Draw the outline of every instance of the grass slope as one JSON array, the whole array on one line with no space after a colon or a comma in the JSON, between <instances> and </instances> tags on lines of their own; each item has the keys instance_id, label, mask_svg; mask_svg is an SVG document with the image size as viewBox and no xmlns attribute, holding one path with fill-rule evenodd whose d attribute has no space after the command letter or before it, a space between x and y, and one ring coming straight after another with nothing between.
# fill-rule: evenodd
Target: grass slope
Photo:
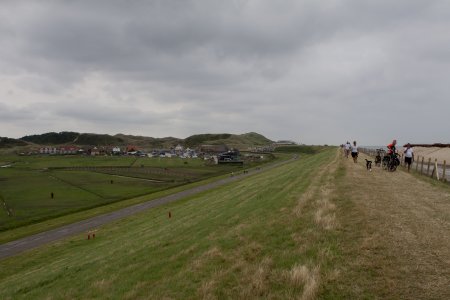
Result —
<instances>
[{"instance_id":1,"label":"grass slope","mask_svg":"<svg viewBox=\"0 0 450 300\"><path fill-rule=\"evenodd\" d=\"M231 134L200 134L191 136L185 139L185 145L192 147L198 146L202 144L207 144L220 145L222 144L230 146L228 147L244 150L251 146L260 145L268 145L274 142L261 135L257 133L251 132L244 134L239 135Z\"/></svg>"},{"instance_id":2,"label":"grass slope","mask_svg":"<svg viewBox=\"0 0 450 300\"><path fill-rule=\"evenodd\" d=\"M310 154L314 154L322 150L325 147L319 146L318 146L298 145L291 145L287 146L280 146L275 149L276 152L283 153L297 153Z\"/></svg>"},{"instance_id":3,"label":"grass slope","mask_svg":"<svg viewBox=\"0 0 450 300\"><path fill-rule=\"evenodd\" d=\"M146 158L107 156L98 157L82 156L4 156L6 161L14 162L10 168L0 168L0 194L2 205L0 212L0 232L11 229L83 210L142 195L149 194L176 186L240 170L240 166L222 165L205 165L204 161L200 159L183 160L178 158ZM268 155L266 160L257 163L250 162L246 164L246 168L270 161ZM54 198L50 197L53 192Z\"/></svg>"},{"instance_id":4,"label":"grass slope","mask_svg":"<svg viewBox=\"0 0 450 300\"><path fill-rule=\"evenodd\" d=\"M21 140L14 139L5 137L0 137L0 148L9 148L21 146L26 146L27 144L27 143Z\"/></svg>"},{"instance_id":5,"label":"grass slope","mask_svg":"<svg viewBox=\"0 0 450 300\"><path fill-rule=\"evenodd\" d=\"M366 171L363 159L357 164L337 156L337 151L328 148L313 155L302 155L296 162L245 179L239 182L122 220L99 229L96 239L87 241L85 236L79 235L0 262L0 299L69 298L109 298L128 299L143 298L166 299L228 298L321 299L448 299L450 295L448 285L450 190L447 185L402 172L388 173L376 168L371 172ZM171 210L172 218L166 216Z\"/></svg>"},{"instance_id":6,"label":"grass slope","mask_svg":"<svg viewBox=\"0 0 450 300\"><path fill-rule=\"evenodd\" d=\"M272 141L257 133L252 132L239 135L225 133L221 134L201 134L193 135L185 139L181 139L172 137L158 138L120 134L113 135L103 134L89 133L65 132L52 132L36 135L25 136L18 140L4 138L0 138L0 148L8 142L8 147L17 146L24 146L28 144L24 142L32 143L34 146L41 145L59 145L64 144L109 146L114 145L133 145L147 149L162 148L169 148L174 147L179 144L183 144L189 147L196 147L202 144L226 144L232 147L240 148L244 149L250 146L259 145L266 145L272 143ZM13 140L16 144L11 144Z\"/></svg>"},{"instance_id":7,"label":"grass slope","mask_svg":"<svg viewBox=\"0 0 450 300\"><path fill-rule=\"evenodd\" d=\"M339 171L329 171L324 166L330 163L335 154L335 150L327 150L313 156L306 156L293 163L189 199L163 207L157 208L99 229L96 240L87 241L84 236L78 236L0 262L0 295L1 299L60 298L200 298L216 297L247 298L262 297L291 298L299 296L312 297L322 292L321 279L333 277L336 271L328 263L337 253L337 242L331 210L332 206L323 194L330 178L339 175ZM172 219L167 218L167 211L172 211Z\"/></svg>"}]
</instances>

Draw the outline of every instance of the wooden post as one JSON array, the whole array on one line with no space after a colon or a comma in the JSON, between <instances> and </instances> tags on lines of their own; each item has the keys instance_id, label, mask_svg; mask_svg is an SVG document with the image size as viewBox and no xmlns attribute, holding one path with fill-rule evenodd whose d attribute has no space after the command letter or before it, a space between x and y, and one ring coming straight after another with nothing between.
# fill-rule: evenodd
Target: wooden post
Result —
<instances>
[{"instance_id":1,"label":"wooden post","mask_svg":"<svg viewBox=\"0 0 450 300\"><path fill-rule=\"evenodd\" d=\"M446 176L446 160L444 160L443 167L443 172L442 179L444 182L447 181Z\"/></svg>"},{"instance_id":2,"label":"wooden post","mask_svg":"<svg viewBox=\"0 0 450 300\"><path fill-rule=\"evenodd\" d=\"M428 161L427 172L426 174L428 177L429 173L431 161L431 158L429 158Z\"/></svg>"},{"instance_id":3,"label":"wooden post","mask_svg":"<svg viewBox=\"0 0 450 300\"><path fill-rule=\"evenodd\" d=\"M418 154L417 159L418 160L414 159L414 161L416 165L416 173L418 171L418 167L419 163L418 164L419 158L420 157Z\"/></svg>"},{"instance_id":4,"label":"wooden post","mask_svg":"<svg viewBox=\"0 0 450 300\"><path fill-rule=\"evenodd\" d=\"M436 174L436 177L439 182L439 173L438 168L437 159L435 159L435 163L434 166Z\"/></svg>"},{"instance_id":5,"label":"wooden post","mask_svg":"<svg viewBox=\"0 0 450 300\"><path fill-rule=\"evenodd\" d=\"M433 169L430 177L433 178L435 173L437 170L437 162L436 161L438 160L436 160L434 166L433 164ZM429 175L428 173L427 175Z\"/></svg>"},{"instance_id":6,"label":"wooden post","mask_svg":"<svg viewBox=\"0 0 450 300\"><path fill-rule=\"evenodd\" d=\"M420 173L423 174L423 169L424 161L424 157L422 157L421 164L421 169Z\"/></svg>"}]
</instances>

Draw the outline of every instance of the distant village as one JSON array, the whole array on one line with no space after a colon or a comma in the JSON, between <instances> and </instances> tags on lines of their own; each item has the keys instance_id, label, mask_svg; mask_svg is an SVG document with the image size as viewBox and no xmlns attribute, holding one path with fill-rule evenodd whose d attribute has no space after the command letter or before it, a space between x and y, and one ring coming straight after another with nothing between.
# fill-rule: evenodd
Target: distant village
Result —
<instances>
[{"instance_id":1,"label":"distant village","mask_svg":"<svg viewBox=\"0 0 450 300\"><path fill-rule=\"evenodd\" d=\"M195 158L210 159L215 158L220 161L239 161L240 153L239 149L232 149L225 145L202 145L194 149L180 145L166 149L157 149L147 150L141 147L132 145L122 146L85 146L65 145L63 146L44 146L30 151L26 153L21 153L21 155L75 155L98 156L128 156L170 158L177 157L185 159ZM292 145L296 145L296 143L291 141L278 141L270 145L250 147L246 151L254 153L272 153L277 146Z\"/></svg>"},{"instance_id":2,"label":"distant village","mask_svg":"<svg viewBox=\"0 0 450 300\"><path fill-rule=\"evenodd\" d=\"M131 145L126 146L85 146L81 147L77 146L46 146L42 147L37 151L33 151L29 154L58 155L76 155L103 156L107 155L126 156L155 157L171 157L194 158L198 157L196 150L188 148L178 145L169 149L156 149L149 151L137 146Z\"/></svg>"}]
</instances>

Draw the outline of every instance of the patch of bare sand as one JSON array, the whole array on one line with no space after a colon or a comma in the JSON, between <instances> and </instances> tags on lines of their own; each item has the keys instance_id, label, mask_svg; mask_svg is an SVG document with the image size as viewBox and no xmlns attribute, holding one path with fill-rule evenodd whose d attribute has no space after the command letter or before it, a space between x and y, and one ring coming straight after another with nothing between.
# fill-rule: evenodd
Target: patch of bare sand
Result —
<instances>
[{"instance_id":1,"label":"patch of bare sand","mask_svg":"<svg viewBox=\"0 0 450 300\"><path fill-rule=\"evenodd\" d=\"M413 148L416 158L419 154L420 157L425 157L426 159L431 158L432 162L436 159L437 159L439 163L443 163L445 159L449 165L450 163L450 148L429 147L415 147Z\"/></svg>"},{"instance_id":2,"label":"patch of bare sand","mask_svg":"<svg viewBox=\"0 0 450 300\"><path fill-rule=\"evenodd\" d=\"M377 294L383 298L402 299L450 299L450 193L448 189L430 184L402 171L390 173L375 167L371 173L365 169L363 154L359 163L355 164L349 160L345 162L347 170L346 181L348 185L346 194L350 197L358 212L357 217L361 223L366 223L367 227L359 247L359 255L354 262L361 267L375 273L374 278L375 282L371 283Z\"/></svg>"}]
</instances>

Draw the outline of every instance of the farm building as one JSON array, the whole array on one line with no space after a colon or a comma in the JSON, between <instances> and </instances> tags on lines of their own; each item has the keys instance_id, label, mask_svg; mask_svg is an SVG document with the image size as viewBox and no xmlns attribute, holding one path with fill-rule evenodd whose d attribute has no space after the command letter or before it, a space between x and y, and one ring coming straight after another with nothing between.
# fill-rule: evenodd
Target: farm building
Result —
<instances>
[{"instance_id":1,"label":"farm building","mask_svg":"<svg viewBox=\"0 0 450 300\"><path fill-rule=\"evenodd\" d=\"M58 155L56 154L62 155L73 154L77 154L80 148L75 146L64 146L60 147L46 146L47 147L42 147L39 149L39 153L41 154L45 154Z\"/></svg>"},{"instance_id":2,"label":"farm building","mask_svg":"<svg viewBox=\"0 0 450 300\"><path fill-rule=\"evenodd\" d=\"M57 154L57 148L55 147L42 147L41 149L40 147L39 153L42 154Z\"/></svg>"}]
</instances>

